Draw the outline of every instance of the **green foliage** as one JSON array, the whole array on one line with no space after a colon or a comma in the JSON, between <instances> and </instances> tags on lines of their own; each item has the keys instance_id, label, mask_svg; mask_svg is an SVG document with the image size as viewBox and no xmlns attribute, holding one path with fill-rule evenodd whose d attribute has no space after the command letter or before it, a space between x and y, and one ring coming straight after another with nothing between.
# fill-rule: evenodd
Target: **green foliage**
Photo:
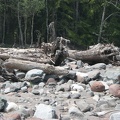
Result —
<instances>
[{"instance_id":1,"label":"green foliage","mask_svg":"<svg viewBox=\"0 0 120 120\"><path fill-rule=\"evenodd\" d=\"M103 10L103 6L106 6L105 18L103 26L101 42L113 43L120 46L119 37L120 39L120 2L116 3L116 1L106 0L47 0L48 4L48 23L54 21L56 26L55 25L57 36L62 36L78 43L78 44L86 46L97 43L98 36L100 27L102 14ZM28 35L27 39L28 43L30 41L31 19L31 18L34 12L35 16L34 25L34 41L35 43L37 38L35 30L39 30L43 39L47 38L46 37L46 15L45 4L45 0L6 0L6 34L5 35L6 43L11 43L12 45L15 38L19 43L19 33L18 26L17 11L18 13L17 4L19 1L20 5L20 15L22 22L22 29L24 32L24 18L27 18L27 37ZM2 29L4 10L4 2L5 0L0 0L0 31L2 34Z\"/></svg>"}]
</instances>

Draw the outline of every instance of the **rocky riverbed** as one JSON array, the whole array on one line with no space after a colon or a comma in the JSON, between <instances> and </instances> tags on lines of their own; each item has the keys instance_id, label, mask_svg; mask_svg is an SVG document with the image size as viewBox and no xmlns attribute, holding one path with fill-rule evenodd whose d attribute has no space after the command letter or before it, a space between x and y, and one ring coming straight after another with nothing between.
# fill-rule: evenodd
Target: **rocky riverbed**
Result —
<instances>
[{"instance_id":1,"label":"rocky riverbed","mask_svg":"<svg viewBox=\"0 0 120 120\"><path fill-rule=\"evenodd\" d=\"M103 63L93 64L95 65L89 65L80 61L66 61L63 67L69 70L69 74L60 76L56 75L47 74L43 71L39 69L33 69L27 72L20 71L18 70L14 70L14 75L21 81L13 82L4 78L1 74L0 79L0 120L94 120L120 120L120 66L107 65Z\"/></svg>"}]
</instances>

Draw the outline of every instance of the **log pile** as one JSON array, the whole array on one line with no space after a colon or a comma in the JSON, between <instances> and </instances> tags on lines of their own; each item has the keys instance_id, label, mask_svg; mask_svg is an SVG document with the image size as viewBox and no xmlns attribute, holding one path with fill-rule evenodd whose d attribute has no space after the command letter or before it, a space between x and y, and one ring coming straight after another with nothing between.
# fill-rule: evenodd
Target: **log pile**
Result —
<instances>
[{"instance_id":1,"label":"log pile","mask_svg":"<svg viewBox=\"0 0 120 120\"><path fill-rule=\"evenodd\" d=\"M114 46L113 44L105 44L107 45L102 44L98 44L94 46L92 46L87 50L86 51L70 50L68 46L69 40L65 39L61 37L59 37L58 36L57 41L50 43L43 43L40 50L40 48L21 49L13 48L0 48L0 60L1 58L4 62L4 64L1 63L3 68L5 67L7 69L18 69L23 71L27 71L32 69L34 68L38 68L44 71L48 74L53 74L64 75L68 74L69 71L63 67L60 67L61 63L66 59L79 60L83 60L81 61L86 62L92 64L100 62L103 62L109 64L109 63L113 64L120 65L120 60L115 57L120 55L119 48ZM7 77L10 76L15 79L13 75L8 75L8 73L3 73L7 75Z\"/></svg>"}]
</instances>

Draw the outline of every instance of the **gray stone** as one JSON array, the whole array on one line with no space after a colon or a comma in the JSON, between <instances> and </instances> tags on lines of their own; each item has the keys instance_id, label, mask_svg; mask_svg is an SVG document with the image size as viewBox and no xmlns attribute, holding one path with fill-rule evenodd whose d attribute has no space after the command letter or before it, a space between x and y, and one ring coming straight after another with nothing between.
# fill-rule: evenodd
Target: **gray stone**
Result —
<instances>
[{"instance_id":1,"label":"gray stone","mask_svg":"<svg viewBox=\"0 0 120 120\"><path fill-rule=\"evenodd\" d=\"M26 74L25 77L26 79L30 79L32 77L36 77L37 76L41 77L45 76L45 72L44 74L43 70L37 69L31 69L33 70L29 70Z\"/></svg>"},{"instance_id":2,"label":"gray stone","mask_svg":"<svg viewBox=\"0 0 120 120\"><path fill-rule=\"evenodd\" d=\"M65 83L61 85L64 89L64 91L70 91L71 90L70 85L71 84Z\"/></svg>"},{"instance_id":3,"label":"gray stone","mask_svg":"<svg viewBox=\"0 0 120 120\"><path fill-rule=\"evenodd\" d=\"M16 89L20 90L22 86L22 83L20 82L14 82L16 83L12 83L10 84L16 88Z\"/></svg>"},{"instance_id":4,"label":"gray stone","mask_svg":"<svg viewBox=\"0 0 120 120\"><path fill-rule=\"evenodd\" d=\"M77 107L71 106L73 107L70 107L68 112L69 114L71 119L78 120L84 120L84 115Z\"/></svg>"},{"instance_id":5,"label":"gray stone","mask_svg":"<svg viewBox=\"0 0 120 120\"><path fill-rule=\"evenodd\" d=\"M120 104L117 104L115 108L115 110L120 110Z\"/></svg>"},{"instance_id":6,"label":"gray stone","mask_svg":"<svg viewBox=\"0 0 120 120\"><path fill-rule=\"evenodd\" d=\"M109 120L120 120L120 112L116 113L114 113L110 116Z\"/></svg>"},{"instance_id":7,"label":"gray stone","mask_svg":"<svg viewBox=\"0 0 120 120\"><path fill-rule=\"evenodd\" d=\"M16 87L11 85L11 87L5 88L4 93L6 94L12 92L17 92L18 90Z\"/></svg>"},{"instance_id":8,"label":"gray stone","mask_svg":"<svg viewBox=\"0 0 120 120\"><path fill-rule=\"evenodd\" d=\"M4 82L5 80L1 75L0 78L0 82Z\"/></svg>"},{"instance_id":9,"label":"gray stone","mask_svg":"<svg viewBox=\"0 0 120 120\"><path fill-rule=\"evenodd\" d=\"M61 93L57 96L60 98L65 98L69 99L70 97L70 93L62 93L61 95Z\"/></svg>"},{"instance_id":10,"label":"gray stone","mask_svg":"<svg viewBox=\"0 0 120 120\"><path fill-rule=\"evenodd\" d=\"M29 83L30 82L33 84L38 84L42 81L43 81L42 77L36 76L37 77L31 77L33 78L29 79Z\"/></svg>"},{"instance_id":11,"label":"gray stone","mask_svg":"<svg viewBox=\"0 0 120 120\"><path fill-rule=\"evenodd\" d=\"M79 91L81 91L79 92L84 91L84 87L82 85L76 84L72 84L71 86L71 90Z\"/></svg>"},{"instance_id":12,"label":"gray stone","mask_svg":"<svg viewBox=\"0 0 120 120\"><path fill-rule=\"evenodd\" d=\"M80 68L84 66L84 63L80 60L78 60L77 63L78 68Z\"/></svg>"},{"instance_id":13,"label":"gray stone","mask_svg":"<svg viewBox=\"0 0 120 120\"><path fill-rule=\"evenodd\" d=\"M110 99L112 100L107 100L108 105L111 107L115 107L116 105L116 100L114 99Z\"/></svg>"},{"instance_id":14,"label":"gray stone","mask_svg":"<svg viewBox=\"0 0 120 120\"><path fill-rule=\"evenodd\" d=\"M3 111L6 105L7 102L4 98L3 100L0 96L0 112L4 112Z\"/></svg>"},{"instance_id":15,"label":"gray stone","mask_svg":"<svg viewBox=\"0 0 120 120\"><path fill-rule=\"evenodd\" d=\"M81 93L73 93L75 94L71 94L70 97L73 99L79 99L81 95L79 94Z\"/></svg>"},{"instance_id":16,"label":"gray stone","mask_svg":"<svg viewBox=\"0 0 120 120\"><path fill-rule=\"evenodd\" d=\"M32 93L35 95L39 95L41 93L37 90L32 90Z\"/></svg>"},{"instance_id":17,"label":"gray stone","mask_svg":"<svg viewBox=\"0 0 120 120\"><path fill-rule=\"evenodd\" d=\"M92 69L97 69L101 70L102 69L106 69L106 64L104 63L98 63L96 64L91 66Z\"/></svg>"},{"instance_id":18,"label":"gray stone","mask_svg":"<svg viewBox=\"0 0 120 120\"><path fill-rule=\"evenodd\" d=\"M43 88L45 85L45 83L44 82L40 82L39 84L40 85L38 86Z\"/></svg>"},{"instance_id":19,"label":"gray stone","mask_svg":"<svg viewBox=\"0 0 120 120\"><path fill-rule=\"evenodd\" d=\"M78 100L80 101L76 101L76 103L78 107L78 109L79 107L82 112L86 112L87 109L90 108L89 104L84 100ZM89 110L88 109L88 111L89 111Z\"/></svg>"},{"instance_id":20,"label":"gray stone","mask_svg":"<svg viewBox=\"0 0 120 120\"><path fill-rule=\"evenodd\" d=\"M120 60L120 55L116 55L116 58L119 62Z\"/></svg>"},{"instance_id":21,"label":"gray stone","mask_svg":"<svg viewBox=\"0 0 120 120\"><path fill-rule=\"evenodd\" d=\"M35 85L34 84L33 89L39 89L39 85Z\"/></svg>"},{"instance_id":22,"label":"gray stone","mask_svg":"<svg viewBox=\"0 0 120 120\"><path fill-rule=\"evenodd\" d=\"M59 92L60 91L64 91L64 86L60 85L56 87L56 91Z\"/></svg>"},{"instance_id":23,"label":"gray stone","mask_svg":"<svg viewBox=\"0 0 120 120\"><path fill-rule=\"evenodd\" d=\"M21 91L24 92L28 92L28 88L25 86L21 88Z\"/></svg>"},{"instance_id":24,"label":"gray stone","mask_svg":"<svg viewBox=\"0 0 120 120\"><path fill-rule=\"evenodd\" d=\"M73 79L71 80L75 79L76 75L76 72L72 70L70 70L68 74L66 76L67 79Z\"/></svg>"},{"instance_id":25,"label":"gray stone","mask_svg":"<svg viewBox=\"0 0 120 120\"><path fill-rule=\"evenodd\" d=\"M11 86L11 85L10 81L7 81L3 83L1 87L2 88L7 88Z\"/></svg>"},{"instance_id":26,"label":"gray stone","mask_svg":"<svg viewBox=\"0 0 120 120\"><path fill-rule=\"evenodd\" d=\"M18 105L13 102L7 102L5 109L5 112L9 112L18 110L19 109Z\"/></svg>"},{"instance_id":27,"label":"gray stone","mask_svg":"<svg viewBox=\"0 0 120 120\"><path fill-rule=\"evenodd\" d=\"M35 109L34 117L44 119L52 119L56 118L56 112L50 105L40 104L36 106L36 111Z\"/></svg>"},{"instance_id":28,"label":"gray stone","mask_svg":"<svg viewBox=\"0 0 120 120\"><path fill-rule=\"evenodd\" d=\"M100 73L100 71L98 70L94 70L89 72L88 73L88 77L91 79L97 79L99 77Z\"/></svg>"},{"instance_id":29,"label":"gray stone","mask_svg":"<svg viewBox=\"0 0 120 120\"><path fill-rule=\"evenodd\" d=\"M111 68L113 69L108 69L103 73L102 77L109 79L107 80L112 80L117 81L118 79L119 74L120 76L120 69L117 70L116 68Z\"/></svg>"},{"instance_id":30,"label":"gray stone","mask_svg":"<svg viewBox=\"0 0 120 120\"><path fill-rule=\"evenodd\" d=\"M24 106L20 106L18 111L24 119L25 118L35 115L34 114L32 109L25 108Z\"/></svg>"},{"instance_id":31,"label":"gray stone","mask_svg":"<svg viewBox=\"0 0 120 120\"><path fill-rule=\"evenodd\" d=\"M16 75L16 77L21 79L25 77L25 73L23 72L17 72Z\"/></svg>"}]
</instances>

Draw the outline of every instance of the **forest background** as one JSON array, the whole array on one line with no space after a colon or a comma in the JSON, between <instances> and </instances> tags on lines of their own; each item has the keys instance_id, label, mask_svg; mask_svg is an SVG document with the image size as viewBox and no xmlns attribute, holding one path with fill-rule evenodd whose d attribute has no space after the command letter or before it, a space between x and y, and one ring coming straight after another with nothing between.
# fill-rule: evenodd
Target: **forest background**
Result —
<instances>
[{"instance_id":1,"label":"forest background","mask_svg":"<svg viewBox=\"0 0 120 120\"><path fill-rule=\"evenodd\" d=\"M89 45L93 45L99 43L112 43L120 47L120 0L0 0L0 41L1 45L18 46L16 45L23 47L30 45L30 46L37 45L37 46L41 44L41 42L50 42L50 29L49 24L53 22L54 22L55 32L55 36L63 37L70 40L75 46L79 45L81 46L88 47Z\"/></svg>"}]
</instances>

